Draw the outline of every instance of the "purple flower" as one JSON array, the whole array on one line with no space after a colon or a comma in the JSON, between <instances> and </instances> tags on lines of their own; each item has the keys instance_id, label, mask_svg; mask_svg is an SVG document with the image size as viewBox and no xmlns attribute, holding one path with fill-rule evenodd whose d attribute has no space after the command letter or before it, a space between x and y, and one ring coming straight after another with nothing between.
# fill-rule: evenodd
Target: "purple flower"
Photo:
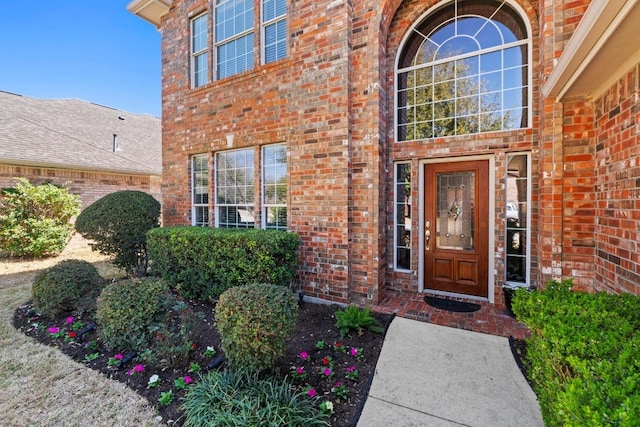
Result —
<instances>
[{"instance_id":1,"label":"purple flower","mask_svg":"<svg viewBox=\"0 0 640 427\"><path fill-rule=\"evenodd\" d=\"M296 372L299 376L300 375L304 374L304 368L302 367L298 367L296 368Z\"/></svg>"},{"instance_id":2,"label":"purple flower","mask_svg":"<svg viewBox=\"0 0 640 427\"><path fill-rule=\"evenodd\" d=\"M122 360L124 356L122 355L124 354L119 353L113 356L115 357L112 357L116 360Z\"/></svg>"},{"instance_id":3,"label":"purple flower","mask_svg":"<svg viewBox=\"0 0 640 427\"><path fill-rule=\"evenodd\" d=\"M322 372L326 377L330 377L332 374L332 372L330 368L323 368Z\"/></svg>"},{"instance_id":4,"label":"purple flower","mask_svg":"<svg viewBox=\"0 0 640 427\"><path fill-rule=\"evenodd\" d=\"M346 372L351 373L349 372L353 372L358 368L355 366L351 366L346 369Z\"/></svg>"},{"instance_id":5,"label":"purple flower","mask_svg":"<svg viewBox=\"0 0 640 427\"><path fill-rule=\"evenodd\" d=\"M350 350L351 357L352 356L357 357L359 353L357 348L352 347Z\"/></svg>"},{"instance_id":6,"label":"purple flower","mask_svg":"<svg viewBox=\"0 0 640 427\"><path fill-rule=\"evenodd\" d=\"M56 334L60 332L60 330L59 328L54 326L55 327L50 327L46 330L51 334Z\"/></svg>"},{"instance_id":7,"label":"purple flower","mask_svg":"<svg viewBox=\"0 0 640 427\"><path fill-rule=\"evenodd\" d=\"M317 391L313 388L309 388L307 391L307 395L310 397L315 397L317 395Z\"/></svg>"},{"instance_id":8,"label":"purple flower","mask_svg":"<svg viewBox=\"0 0 640 427\"><path fill-rule=\"evenodd\" d=\"M66 318L66 324L72 324L74 321L74 317L72 316L70 316Z\"/></svg>"},{"instance_id":9,"label":"purple flower","mask_svg":"<svg viewBox=\"0 0 640 427\"><path fill-rule=\"evenodd\" d=\"M193 382L193 379L189 376L184 376L183 379L184 377L184 382L187 384L189 384Z\"/></svg>"},{"instance_id":10,"label":"purple flower","mask_svg":"<svg viewBox=\"0 0 640 427\"><path fill-rule=\"evenodd\" d=\"M143 372L145 369L144 365L140 364L138 364L134 366L133 370L137 373Z\"/></svg>"},{"instance_id":11,"label":"purple flower","mask_svg":"<svg viewBox=\"0 0 640 427\"><path fill-rule=\"evenodd\" d=\"M300 358L306 361L309 360L309 356L307 352L306 351L302 351L299 355Z\"/></svg>"}]
</instances>

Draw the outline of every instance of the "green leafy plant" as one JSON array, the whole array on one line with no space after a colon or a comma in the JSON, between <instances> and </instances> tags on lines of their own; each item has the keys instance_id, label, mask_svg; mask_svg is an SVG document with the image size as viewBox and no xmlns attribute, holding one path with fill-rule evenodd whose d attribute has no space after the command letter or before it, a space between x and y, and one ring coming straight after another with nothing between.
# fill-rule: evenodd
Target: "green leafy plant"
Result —
<instances>
[{"instance_id":1,"label":"green leafy plant","mask_svg":"<svg viewBox=\"0 0 640 427\"><path fill-rule=\"evenodd\" d=\"M161 405L166 406L170 405L173 401L174 395L173 396L173 391L174 390L170 389L166 392L161 392L160 396L158 399L158 401Z\"/></svg>"},{"instance_id":2,"label":"green leafy plant","mask_svg":"<svg viewBox=\"0 0 640 427\"><path fill-rule=\"evenodd\" d=\"M97 359L100 355L98 352L96 352L89 354L85 355L83 359L83 363L88 363L92 361Z\"/></svg>"},{"instance_id":3,"label":"green leafy plant","mask_svg":"<svg viewBox=\"0 0 640 427\"><path fill-rule=\"evenodd\" d=\"M602 293L591 294L572 291L571 279L550 282L540 291L517 290L513 302L513 309L518 319L526 324L531 331L531 337L527 342L527 370L539 400L545 425L571 425L590 426L613 425L627 426L634 425L640 417L640 297L627 294L613 295Z\"/></svg>"},{"instance_id":4,"label":"green leafy plant","mask_svg":"<svg viewBox=\"0 0 640 427\"><path fill-rule=\"evenodd\" d=\"M86 261L78 260L66 260L42 271L35 277L32 287L32 295L34 307L39 313L51 316L74 311L79 313L95 309L95 301L105 283L94 266Z\"/></svg>"},{"instance_id":5,"label":"green leafy plant","mask_svg":"<svg viewBox=\"0 0 640 427\"><path fill-rule=\"evenodd\" d=\"M336 326L340 331L341 338L353 330L359 334L363 333L364 329L367 329L373 332L379 333L383 331L378 322L372 315L369 308L360 308L354 305L351 305L343 310L339 310L335 312L336 322Z\"/></svg>"},{"instance_id":6,"label":"green leafy plant","mask_svg":"<svg viewBox=\"0 0 640 427\"><path fill-rule=\"evenodd\" d=\"M158 325L165 325L172 302L168 286L161 280L154 278L146 278L142 279L129 279L112 283L105 287L100 295L97 305L96 320L99 326L98 333L107 348L112 349L125 349L139 352L150 347Z\"/></svg>"},{"instance_id":7,"label":"green leafy plant","mask_svg":"<svg viewBox=\"0 0 640 427\"><path fill-rule=\"evenodd\" d=\"M253 371L260 371L271 367L284 352L286 340L294 330L298 312L298 304L293 294L286 288L280 286L268 284L258 284L235 287L224 292L217 303L215 315L216 324L221 337L221 346L231 366L235 368L241 368Z\"/></svg>"},{"instance_id":8,"label":"green leafy plant","mask_svg":"<svg viewBox=\"0 0 640 427\"><path fill-rule=\"evenodd\" d=\"M103 254L112 256L114 264L125 269L128 273L135 277L141 277L146 274L148 265L146 234L151 228L159 227L160 203L149 194L139 191L126 190L109 194L96 201L81 212L76 221L76 230L84 237L94 242L91 248Z\"/></svg>"},{"instance_id":9,"label":"green leafy plant","mask_svg":"<svg viewBox=\"0 0 640 427\"><path fill-rule=\"evenodd\" d=\"M266 379L253 374L226 370L222 372L212 371L207 374L197 383L189 388L181 406L184 413L184 427L208 426L212 427L235 425L251 426L286 425L290 427L327 426L328 414L317 409L317 398L312 398L304 392L297 392L286 380Z\"/></svg>"},{"instance_id":10,"label":"green leafy plant","mask_svg":"<svg viewBox=\"0 0 640 427\"><path fill-rule=\"evenodd\" d=\"M34 186L26 179L20 178L14 187L4 190L0 195L0 250L4 251L13 256L31 256L40 257L46 255L54 255L62 252L71 236L74 227L70 224L71 218L78 214L80 207L80 200L78 196L69 193L68 189L48 183Z\"/></svg>"},{"instance_id":11,"label":"green leafy plant","mask_svg":"<svg viewBox=\"0 0 640 427\"><path fill-rule=\"evenodd\" d=\"M164 279L185 298L203 300L218 298L220 294L231 287L259 283L269 283L288 287L294 277L298 266L297 249L299 245L299 239L297 235L276 230L261 230L257 229L235 230L204 227L190 227L179 226L152 229L147 235L147 240L152 272Z\"/></svg>"}]
</instances>

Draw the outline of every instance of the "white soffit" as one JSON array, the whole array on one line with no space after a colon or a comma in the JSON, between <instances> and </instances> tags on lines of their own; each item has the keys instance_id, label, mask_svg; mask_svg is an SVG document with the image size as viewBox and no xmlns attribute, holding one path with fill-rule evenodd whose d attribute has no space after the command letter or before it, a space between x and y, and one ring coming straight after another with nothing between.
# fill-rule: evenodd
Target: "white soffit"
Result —
<instances>
[{"instance_id":1,"label":"white soffit","mask_svg":"<svg viewBox=\"0 0 640 427\"><path fill-rule=\"evenodd\" d=\"M158 28L160 27L161 19L169 10L172 4L172 0L133 0L127 5L127 9L132 13L153 24Z\"/></svg>"},{"instance_id":2,"label":"white soffit","mask_svg":"<svg viewBox=\"0 0 640 427\"><path fill-rule=\"evenodd\" d=\"M593 0L584 15L551 74L542 88L542 95L561 99L575 96L598 97L627 71L634 65L640 62L640 7L638 0Z\"/></svg>"}]
</instances>

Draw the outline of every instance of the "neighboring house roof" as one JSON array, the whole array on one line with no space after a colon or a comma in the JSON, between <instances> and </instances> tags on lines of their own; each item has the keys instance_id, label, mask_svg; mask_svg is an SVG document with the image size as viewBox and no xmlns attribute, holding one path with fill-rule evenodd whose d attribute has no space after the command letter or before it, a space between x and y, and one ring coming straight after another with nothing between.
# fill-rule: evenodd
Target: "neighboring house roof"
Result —
<instances>
[{"instance_id":1,"label":"neighboring house roof","mask_svg":"<svg viewBox=\"0 0 640 427\"><path fill-rule=\"evenodd\" d=\"M0 91L0 163L122 173L160 175L162 170L161 159L161 119L150 115L134 114L76 99L36 99ZM114 134L118 148L114 153Z\"/></svg>"}]
</instances>

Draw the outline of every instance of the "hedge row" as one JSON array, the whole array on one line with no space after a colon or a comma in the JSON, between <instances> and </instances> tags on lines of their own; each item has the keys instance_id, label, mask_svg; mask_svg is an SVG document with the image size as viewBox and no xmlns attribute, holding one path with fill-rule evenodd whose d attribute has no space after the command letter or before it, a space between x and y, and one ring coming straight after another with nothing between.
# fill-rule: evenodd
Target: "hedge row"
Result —
<instances>
[{"instance_id":1,"label":"hedge row","mask_svg":"<svg viewBox=\"0 0 640 427\"><path fill-rule=\"evenodd\" d=\"M259 283L268 283L286 286L294 279L297 269L297 249L300 241L296 234L281 231L253 229L241 230L199 227L176 226L153 229L147 235L147 246L152 273L161 277L183 296L190 299L206 300L210 298L218 298L221 293L234 286Z\"/></svg>"},{"instance_id":2,"label":"hedge row","mask_svg":"<svg viewBox=\"0 0 640 427\"><path fill-rule=\"evenodd\" d=\"M600 426L606 425L627 426L637 425L640 415L640 297L627 294L617 295L602 293L591 294L571 291L571 280L560 282L552 281L541 291L528 292L522 289L516 292L513 308L517 317L529 327L532 335L527 344L527 359L530 375L540 402L545 425Z\"/></svg>"}]
</instances>

